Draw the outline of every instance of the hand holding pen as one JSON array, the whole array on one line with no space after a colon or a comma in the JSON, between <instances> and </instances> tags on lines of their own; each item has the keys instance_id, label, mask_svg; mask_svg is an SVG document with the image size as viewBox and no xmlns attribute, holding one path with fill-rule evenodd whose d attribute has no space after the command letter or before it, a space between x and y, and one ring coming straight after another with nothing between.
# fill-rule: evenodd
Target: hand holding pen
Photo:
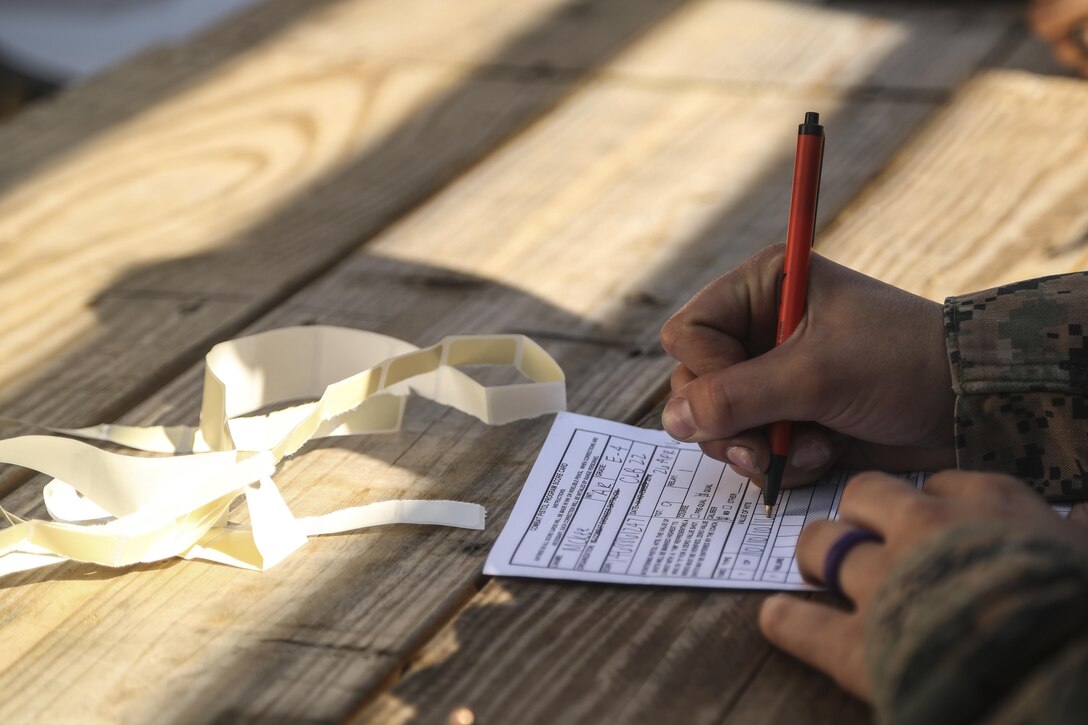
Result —
<instances>
[{"instance_id":1,"label":"hand holding pen","mask_svg":"<svg viewBox=\"0 0 1088 725\"><path fill-rule=\"evenodd\" d=\"M763 484L772 456L767 424L793 420L786 455L781 484L787 488L815 481L834 465L880 470L935 470L955 466L951 377L948 367L941 306L834 263L813 252L810 258L806 305L793 333L776 346L779 317L778 291L786 254L783 244L767 248L699 292L665 324L660 335L664 348L678 363L671 380L672 394L663 414L663 426L675 439L698 442L705 454L728 463L741 474Z\"/></svg>"}]
</instances>

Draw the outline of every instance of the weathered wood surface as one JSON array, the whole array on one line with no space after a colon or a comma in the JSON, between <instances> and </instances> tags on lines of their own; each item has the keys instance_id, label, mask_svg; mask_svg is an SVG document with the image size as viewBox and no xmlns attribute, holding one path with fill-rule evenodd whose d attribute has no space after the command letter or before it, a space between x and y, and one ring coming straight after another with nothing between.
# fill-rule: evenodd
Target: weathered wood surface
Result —
<instances>
[{"instance_id":1,"label":"weathered wood surface","mask_svg":"<svg viewBox=\"0 0 1088 725\"><path fill-rule=\"evenodd\" d=\"M8 414L50 422L85 423L117 415L192 362L211 342L227 337L327 269L359 243L417 204L562 98L580 78L595 72L665 80L690 63L693 47L701 63L688 74L732 85L864 86L869 78L907 86L906 78L924 78L926 87L948 87L972 68L1005 30L993 12L982 12L953 63L937 53L961 27L968 14L900 9L874 21L840 10L773 2L682 2L675 0L583 4L546 0L514 5L491 0L453 6L433 0L373 3L273 1L190 45L155 52L29 111L0 130L0 245L3 249L0 342L9 352L0 363L3 407ZM732 39L716 44L693 30L710 24L748 38L738 52ZM921 21L931 31L904 53L903 41ZM805 53L777 52L786 41Z\"/></svg>"},{"instance_id":2,"label":"weathered wood surface","mask_svg":"<svg viewBox=\"0 0 1088 725\"><path fill-rule=\"evenodd\" d=\"M567 89L565 81L489 78L469 70L413 66L393 67L365 59L346 60L272 41L247 49L230 30L250 40L254 32L241 21L184 50L159 52L32 111L0 130L0 146L13 150L0 160L0 179L8 191L0 201L0 243L4 250L0 341L9 352L0 364L6 412L48 422L93 420L118 414L193 362L213 341L228 336L329 268L353 248L426 197L557 100ZM320 28L322 3L280 2L248 16L267 24L263 14L292 16L303 28ZM558 44L563 35L560 23L533 37ZM636 32L645 14L634 13L616 32ZM614 50L604 37L596 52L605 55ZM387 22L386 31L395 38L403 25ZM97 134L87 130L86 117L99 120ZM159 98L157 85L173 86L173 93Z\"/></svg>"},{"instance_id":3,"label":"weathered wood surface","mask_svg":"<svg viewBox=\"0 0 1088 725\"><path fill-rule=\"evenodd\" d=\"M827 681L773 650L753 631L761 595L575 584L503 579L490 581L466 608L416 655L398 683L358 713L359 720L437 721L456 706L470 707L482 722L661 722L683 711L685 722L855 722L867 719L866 711ZM1019 72L988 71L962 91L903 149L881 177L844 210L817 243L818 250L897 285L937 297L1027 276L1085 268L1088 224L1082 193L1088 181L1088 83L1031 77ZM985 127L987 137L979 144L979 129Z\"/></svg>"},{"instance_id":4,"label":"weathered wood surface","mask_svg":"<svg viewBox=\"0 0 1088 725\"><path fill-rule=\"evenodd\" d=\"M836 260L927 297L938 299L1007 282L1087 267L1088 263L1088 206L1084 202L1088 179L1088 84L1081 80L1046 78L1015 71L990 70L960 90L955 101L903 151L877 181L823 234L817 248Z\"/></svg>"},{"instance_id":5,"label":"weathered wood surface","mask_svg":"<svg viewBox=\"0 0 1088 725\"><path fill-rule=\"evenodd\" d=\"M0 407L6 415L48 424L79 425L114 419L197 360L213 344L232 335L336 264L343 257L558 103L587 76L617 73L633 82L667 78L689 47L693 28L709 23L751 31L754 47L770 47L789 37L806 54L776 53L746 61L752 50L706 56L699 72L720 86L862 87L859 65L842 59L864 58L875 78L908 64L933 88L967 74L1005 32L998 15L986 10L955 63L933 54L958 31L969 14L895 9L872 21L842 10L816 10L787 3L648 0L588 4L546 0L514 5L484 0L452 7L440 0L315 2L272 0L194 42L157 51L70 90L0 128L0 334ZM923 20L932 31L903 47L904 35ZM9 490L26 476L0 471L0 491ZM743 75L758 64L760 79Z\"/></svg>"},{"instance_id":6,"label":"weathered wood surface","mask_svg":"<svg viewBox=\"0 0 1088 725\"><path fill-rule=\"evenodd\" d=\"M809 101L692 90L678 94L600 80L382 237L261 320L257 328L311 321L356 325L426 343L453 332L530 329L558 356L568 373L572 408L625 419L652 400L670 365L660 354L648 355L663 317L711 276L715 265L726 269L784 231L793 126L779 127L772 119L799 117ZM230 715L336 718L377 688L472 592L485 548L494 539L548 426L545 419L492 430L456 414L421 405L402 434L327 446L288 462L277 479L298 515L394 496L469 499L488 506L492 524L485 533L401 528L315 540L306 550L263 576L198 563L164 564L98 580L85 567L71 566L14 578L7 599L21 613L0 631L0 643L16 662L0 678L11 697L2 708L46 718L63 715L72 700L44 700L30 684L50 670L99 718L193 717L210 711ZM927 111L925 103L875 101L841 108L842 156L827 168L829 211L843 204ZM132 421L168 413L192 420L201 378L194 370L137 409ZM96 664L105 656L123 657L134 649L147 652L105 672ZM26 623L68 621L69 627L26 627Z\"/></svg>"},{"instance_id":7,"label":"weathered wood surface","mask_svg":"<svg viewBox=\"0 0 1088 725\"><path fill-rule=\"evenodd\" d=\"M966 3L950 8L928 3L798 0L693 0L687 3L656 0L559 3L555 0L525 0L514 7L501 0L479 0L458 6L457 12L419 3L407 12L397 0L332 7L318 34L303 28L291 34L293 42L330 51L391 60L438 62L470 66L495 63L490 50L514 29L558 8L569 36L566 46L529 37L501 58L505 66L560 74L595 64L596 48L615 36L617 19L630 11L644 12L647 7L667 8L651 31L631 36L622 51L598 67L598 73L687 85L700 81L775 87L894 91L950 91L968 78L978 61L995 51L995 39L1006 36L1020 7L1007 3ZM413 35L387 33L389 23L419 23Z\"/></svg>"},{"instance_id":8,"label":"weathered wood surface","mask_svg":"<svg viewBox=\"0 0 1088 725\"><path fill-rule=\"evenodd\" d=\"M531 331L561 360L570 377L570 404L580 412L637 420L659 397L670 364L656 352L656 328L697 287L784 233L794 118L815 104L835 131L820 208L826 220L851 200L944 96L1006 40L1009 16L983 14L960 54L941 54L969 13L878 5L880 17L869 21L838 6L749 3L527 4L505 13L483 1L443 14L441 3L324 3L306 20L300 3L273 2L269 14L230 24L200 43L153 55L107 76L97 107L85 86L19 122L28 147L0 178L9 188L1 203L49 205L55 177L84 190L86 171L130 179L112 202L107 195L57 227L0 264L0 271L66 284L50 304L63 311L47 326L3 317L0 334L27 357L7 370L14 392L2 412L72 423L113 416L141 400L125 421L195 421L200 377L192 363L208 342L238 331L310 322L365 327L426 344L455 331ZM447 706L480 691L495 693L493 720L616 717L664 712L665 692L687 692L684 712L701 721L761 704L759 667L784 670L785 689L852 720L864 714L841 694L819 703L827 681L770 652L750 627L758 596L502 582L489 584L475 600L479 568L535 456L548 420L492 429L423 404L399 434L319 446L287 463L277 479L297 515L393 497L460 498L484 503L492 513L486 533L403 527L318 539L273 571L258 575L200 563L169 562L116 573L73 564L7 579L0 633L1 719L231 720L251 717L332 720L370 703L360 716L441 719ZM605 668L580 700L529 673L559 668L558 648L533 652L516 627L553 608L534 642L561 641L574 652L585 643L565 638L559 612L610 611L613 606L640 614L615 622L610 647L585 652ZM768 41L792 32L807 55L773 54L753 78L741 56L711 54L685 84L678 76L704 23L730 24L730 7ZM246 133L255 120L301 126L332 145L303 153L284 136ZM82 141L63 104L114 117L92 141ZM480 659L492 640L521 648L524 677ZM360 250L351 249L456 175L454 183ZM230 186L223 178L252 149L262 175ZM180 188L156 215L137 204L145 170L155 171L145 202ZM382 114L353 94L371 80L390 99ZM51 118L67 130L54 149L33 132ZM692 645L724 630L732 649L702 654ZM625 700L603 686L628 677L646 690ZM4 506L34 512L30 484L6 498ZM141 114L118 78L129 78L154 106ZM747 671L727 697L716 667ZM72 382L109 363L81 397ZM459 56L438 42L453 27ZM64 683L60 697L40 689L49 680ZM455 151L440 146L460 133L469 136ZM406 665L408 674L397 689L381 694ZM111 210L140 212L126 227ZM245 267L229 275L217 269L232 259ZM344 84L317 82L346 68ZM106 240L81 245L74 230ZM442 685L428 690L426 662ZM89 317L82 307L95 298L100 310ZM167 141L186 151L171 162ZM60 349L64 364L41 363ZM151 321L160 307L172 324ZM198 122L205 106L215 124Z\"/></svg>"},{"instance_id":9,"label":"weathered wood surface","mask_svg":"<svg viewBox=\"0 0 1088 725\"><path fill-rule=\"evenodd\" d=\"M582 66L554 79L546 73L501 73L523 43L556 54L570 45L571 17L560 0L541 1L480 40L482 62L477 67L395 62L369 51L366 29L380 26L386 43L434 44L445 24L402 23L390 7L357 1L272 0L192 43L152 53L34 108L0 130L0 346L0 407L5 415L47 424L80 425L114 419L193 363L215 342L226 339L336 264L345 255L457 176L559 101L577 81L675 8L679 0L608 3L597 10L603 26L580 56ZM450 5L432 0L397 3L406 15L452 17ZM26 480L24 472L0 469L0 493ZM297 41L335 30L346 33L335 45Z\"/></svg>"}]
</instances>

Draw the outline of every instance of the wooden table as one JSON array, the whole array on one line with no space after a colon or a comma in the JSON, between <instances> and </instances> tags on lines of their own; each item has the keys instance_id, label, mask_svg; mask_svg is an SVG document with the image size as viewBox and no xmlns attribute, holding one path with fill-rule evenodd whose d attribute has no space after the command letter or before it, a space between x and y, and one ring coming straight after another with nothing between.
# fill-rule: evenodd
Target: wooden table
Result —
<instances>
[{"instance_id":1,"label":"wooden table","mask_svg":"<svg viewBox=\"0 0 1088 725\"><path fill-rule=\"evenodd\" d=\"M1020 5L761 1L271 0L191 42L148 54L25 110L0 127L0 414L67 426L105 421L195 423L203 354L215 342L258 330L314 322L371 329L425 345L451 333L518 331L533 335L565 366L571 410L653 425L671 366L657 344L658 327L694 290L784 235L795 125L805 110L820 110L829 131L818 251L932 299L1025 277L1085 267L1088 222L1088 83L1055 75L1019 21ZM319 444L284 464L276 479L297 516L393 497L462 499L488 506L487 531L397 526L317 539L267 574L175 560L118 571L73 564L11 576L0 583L0 720L136 722L332 721L444 722L454 707L470 707L479 722L864 722L870 713L820 676L771 649L754 629L760 594L482 578L480 565L508 514L551 421L544 418L494 429L435 405L418 404L400 433ZM41 517L40 478L9 469L0 476L4 507Z\"/></svg>"}]
</instances>

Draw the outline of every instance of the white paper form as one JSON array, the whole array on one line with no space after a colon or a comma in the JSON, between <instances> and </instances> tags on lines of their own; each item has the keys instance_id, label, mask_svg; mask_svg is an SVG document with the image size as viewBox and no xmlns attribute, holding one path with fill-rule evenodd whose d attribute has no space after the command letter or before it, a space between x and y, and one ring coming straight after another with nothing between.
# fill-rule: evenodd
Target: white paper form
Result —
<instances>
[{"instance_id":1,"label":"white paper form","mask_svg":"<svg viewBox=\"0 0 1088 725\"><path fill-rule=\"evenodd\" d=\"M484 574L622 583L750 589L809 590L817 588L803 582L794 557L797 540L804 525L816 519L834 518L849 471L837 471L812 486L782 491L773 518L766 518L760 489L722 463L703 455L696 444L678 443L665 433L566 412L559 413L509 520L488 557ZM924 473L907 476L917 487L922 484Z\"/></svg>"}]
</instances>

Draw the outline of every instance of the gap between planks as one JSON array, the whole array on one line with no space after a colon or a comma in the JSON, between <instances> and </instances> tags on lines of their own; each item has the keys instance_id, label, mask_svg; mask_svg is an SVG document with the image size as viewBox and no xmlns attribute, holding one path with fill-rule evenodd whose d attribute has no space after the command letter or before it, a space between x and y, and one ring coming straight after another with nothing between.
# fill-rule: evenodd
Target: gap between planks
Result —
<instances>
[{"instance_id":1,"label":"gap between planks","mask_svg":"<svg viewBox=\"0 0 1088 725\"><path fill-rule=\"evenodd\" d=\"M759 235L760 234L752 233L753 238L754 237L758 237ZM776 225L777 227L777 223L776 221Z\"/></svg>"},{"instance_id":2,"label":"gap between planks","mask_svg":"<svg viewBox=\"0 0 1088 725\"><path fill-rule=\"evenodd\" d=\"M1080 268L1087 259L1082 232L1087 219L1070 214L1057 214L1088 178L1088 142L1084 133L1088 93L1088 86L1082 81L1044 79L1003 71L985 72L903 146L892 163L866 187L820 237L817 248L878 277L933 298L932 276L939 271L960 286L980 287L1026 276L1025 271L1052 272ZM973 266L963 263L973 257L966 245L950 245L941 223L952 218L985 231L994 207L1007 210L1009 194L1018 199L1016 227L1030 230L1021 243L1012 236L990 240L990 257ZM1000 123L986 123L1000 149L1021 139L1028 157L1001 161L973 142L979 125L1003 109ZM801 693L826 686L826 681L777 656L758 664L758 668L786 672ZM754 716L768 696L767 687L739 693L725 717ZM825 699L826 712L858 720L865 714L843 697ZM463 661L472 662L484 647L478 631L468 630L461 645ZM954 199L965 193L958 215L928 201L929 196ZM944 255L922 258L932 246L943 243ZM372 715L381 708L361 707L355 716ZM926 232L921 244L912 236L897 233L906 228L916 235ZM395 691L367 696L371 705L384 694L396 699ZM470 692L464 681L472 672L464 672L458 691ZM510 587L530 592L534 587L518 582ZM419 704L417 684L407 702ZM1048 244L1040 249L1035 235L1045 235ZM904 227L889 222L889 217L910 222ZM480 596L482 601L491 593L493 579ZM421 671L410 669L402 680L410 680ZM466 617L467 607L453 621ZM434 709L417 714L438 715ZM429 661L429 667L443 666Z\"/></svg>"}]
</instances>

